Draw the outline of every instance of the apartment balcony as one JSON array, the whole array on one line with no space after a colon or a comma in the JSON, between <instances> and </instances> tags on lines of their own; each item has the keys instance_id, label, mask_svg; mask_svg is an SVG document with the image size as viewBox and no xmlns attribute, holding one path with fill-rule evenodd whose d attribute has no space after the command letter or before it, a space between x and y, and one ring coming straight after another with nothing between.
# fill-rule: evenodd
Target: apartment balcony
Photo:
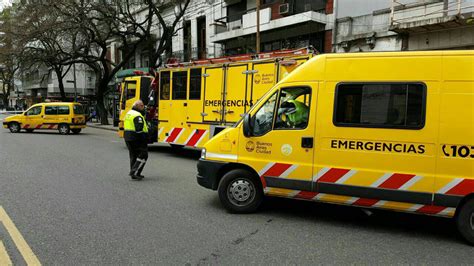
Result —
<instances>
[{"instance_id":1,"label":"apartment balcony","mask_svg":"<svg viewBox=\"0 0 474 266\"><path fill-rule=\"evenodd\" d=\"M441 30L454 29L467 26L472 26L473 19L474 5L472 1L455 0L443 1L438 0L426 1L422 3L418 2L403 5L398 3L396 0L393 0L391 11L390 30L399 33L419 33L437 31Z\"/></svg>"},{"instance_id":2,"label":"apartment balcony","mask_svg":"<svg viewBox=\"0 0 474 266\"><path fill-rule=\"evenodd\" d=\"M332 21L333 14L326 15L324 9L320 10L312 10L309 8L306 12L295 13L283 11L279 13L279 9L276 13L274 7L267 7L260 10L260 31L261 33L283 29L301 24L309 25L321 31L331 28L333 27L327 24ZM255 34L257 30L256 28L257 14L255 9L253 9L245 12L240 19L228 22L227 23L228 18L224 17L216 20L214 24L216 34L210 37L211 42L222 43L228 40Z\"/></svg>"}]
</instances>

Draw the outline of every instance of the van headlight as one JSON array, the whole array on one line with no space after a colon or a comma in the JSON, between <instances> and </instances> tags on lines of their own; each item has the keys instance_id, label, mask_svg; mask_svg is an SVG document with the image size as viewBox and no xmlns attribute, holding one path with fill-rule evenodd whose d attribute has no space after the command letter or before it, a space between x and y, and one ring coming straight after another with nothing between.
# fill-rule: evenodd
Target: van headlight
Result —
<instances>
[{"instance_id":1,"label":"van headlight","mask_svg":"<svg viewBox=\"0 0 474 266\"><path fill-rule=\"evenodd\" d=\"M206 150L204 147L201 152L201 157L199 158L203 159L206 159Z\"/></svg>"}]
</instances>

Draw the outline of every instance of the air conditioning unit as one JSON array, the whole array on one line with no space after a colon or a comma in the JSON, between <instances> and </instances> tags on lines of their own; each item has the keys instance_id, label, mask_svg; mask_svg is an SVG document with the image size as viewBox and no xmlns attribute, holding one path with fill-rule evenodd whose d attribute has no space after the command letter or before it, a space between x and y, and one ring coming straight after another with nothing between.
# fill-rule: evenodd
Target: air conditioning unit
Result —
<instances>
[{"instance_id":1,"label":"air conditioning unit","mask_svg":"<svg viewBox=\"0 0 474 266\"><path fill-rule=\"evenodd\" d=\"M283 4L279 5L279 14L282 15L286 15L290 14L290 4L288 3Z\"/></svg>"}]
</instances>

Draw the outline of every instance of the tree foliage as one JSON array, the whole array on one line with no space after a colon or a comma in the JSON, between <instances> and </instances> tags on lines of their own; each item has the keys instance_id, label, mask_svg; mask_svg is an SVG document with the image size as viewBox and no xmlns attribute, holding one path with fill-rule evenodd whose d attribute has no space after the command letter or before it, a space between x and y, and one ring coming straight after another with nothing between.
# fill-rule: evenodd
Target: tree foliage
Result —
<instances>
[{"instance_id":1,"label":"tree foliage","mask_svg":"<svg viewBox=\"0 0 474 266\"><path fill-rule=\"evenodd\" d=\"M180 22L191 0L98 0L24 1L13 5L16 9L12 16L15 20L17 27L23 29L18 32L8 32L8 36L21 47L21 52L0 51L4 55L12 55L14 61L24 70L45 66L56 74L58 78L61 95L65 100L64 86L62 80L72 65L76 63L85 64L94 71L96 78L96 93L97 107L103 123L107 123L107 113L104 104L104 98L117 72L124 67L140 47L145 47L149 54L150 67L156 67L161 65L161 55L167 51L171 51L172 39L179 27ZM164 17L165 10L173 10L174 16ZM112 52L120 52L120 56L111 57ZM156 32L160 32L160 36L156 36ZM160 30L156 31L157 26Z\"/></svg>"}]
</instances>

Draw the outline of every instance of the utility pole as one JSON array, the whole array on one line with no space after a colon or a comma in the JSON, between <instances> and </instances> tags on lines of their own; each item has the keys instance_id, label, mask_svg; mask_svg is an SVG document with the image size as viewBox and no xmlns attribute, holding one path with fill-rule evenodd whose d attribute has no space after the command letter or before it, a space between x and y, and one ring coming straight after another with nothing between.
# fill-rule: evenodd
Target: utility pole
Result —
<instances>
[{"instance_id":1,"label":"utility pole","mask_svg":"<svg viewBox=\"0 0 474 266\"><path fill-rule=\"evenodd\" d=\"M77 102L77 92L76 77L76 71L75 62L73 65L73 73L74 83L73 81L74 85L74 102Z\"/></svg>"},{"instance_id":2,"label":"utility pole","mask_svg":"<svg viewBox=\"0 0 474 266\"><path fill-rule=\"evenodd\" d=\"M260 0L256 0L256 36L256 52L259 53L260 53Z\"/></svg>"}]
</instances>

